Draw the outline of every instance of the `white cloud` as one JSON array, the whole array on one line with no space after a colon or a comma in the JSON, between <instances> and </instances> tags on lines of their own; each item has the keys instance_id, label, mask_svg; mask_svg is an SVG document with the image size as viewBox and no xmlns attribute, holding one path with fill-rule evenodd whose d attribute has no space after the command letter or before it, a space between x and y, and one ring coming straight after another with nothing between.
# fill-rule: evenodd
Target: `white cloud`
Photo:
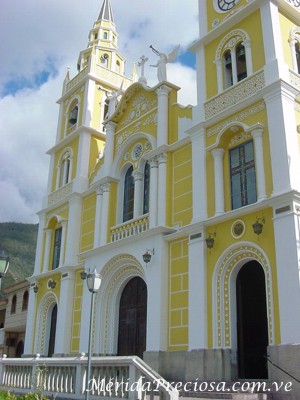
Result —
<instances>
[{"instance_id":1,"label":"white cloud","mask_svg":"<svg viewBox=\"0 0 300 400\"><path fill-rule=\"evenodd\" d=\"M67 66L71 66L71 74L75 75L78 53L86 47L88 34L98 16L103 0L90 0L87 7L87 2L76 2L72 0L41 2L34 0L2 0L0 18L1 33L0 52L5 55L1 60L0 81L0 91L6 83L19 77L31 79L36 73L55 68L59 73L39 88L22 90L15 95L0 98L0 158L1 162L0 177L0 221L38 222L35 213L42 207L42 198L45 194L48 176L49 156L44 154L54 144L58 114L57 99L60 95L63 80ZM130 74L134 62L138 62L141 55L145 54L149 59L145 72L150 85L156 84L156 69L148 67L158 59L149 48L150 44L162 51L169 51L178 43L183 49L198 36L197 7L195 0L185 0L184 4L179 0L152 0L151 3L139 0L111 0L112 7L119 36L119 48L127 60L126 74ZM179 102L195 104L196 98L195 71L177 63L168 66L168 80L183 88L179 93Z\"/></svg>"}]
</instances>

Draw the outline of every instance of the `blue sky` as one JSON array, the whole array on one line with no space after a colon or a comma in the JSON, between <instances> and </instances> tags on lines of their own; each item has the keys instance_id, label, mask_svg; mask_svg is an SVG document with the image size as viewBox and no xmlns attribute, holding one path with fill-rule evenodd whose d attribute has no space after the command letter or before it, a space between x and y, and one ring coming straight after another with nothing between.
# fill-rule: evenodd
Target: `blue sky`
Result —
<instances>
[{"instance_id":1,"label":"blue sky","mask_svg":"<svg viewBox=\"0 0 300 400\"><path fill-rule=\"evenodd\" d=\"M76 66L79 52L87 47L89 32L98 16L102 5L102 0L89 0L88 7L86 2L77 2L75 8L73 0L52 0L48 2L38 2L34 0L1 0L0 29L1 34L0 51L2 55L0 73L0 137L1 141L0 154L1 163L0 174L0 192L5 194L0 196L0 222L16 221L21 222L38 222L36 212L42 208L42 202L47 190L49 158L45 152L55 144L58 115L58 108L56 101L60 96L63 82L68 66L73 77L76 73ZM151 43L162 52L170 52L178 43L182 46L176 63L168 65L168 80L183 89L179 93L179 101L184 104L195 104L196 94L194 59L191 54L183 54L187 47L198 37L197 4L196 0L152 0L151 4L140 0L111 0L115 20L119 37L119 49L127 60L126 75L130 74L134 63L137 63L143 54L150 58L144 69L149 86L157 84L156 69L148 66L157 62L157 58L149 47Z\"/></svg>"}]
</instances>

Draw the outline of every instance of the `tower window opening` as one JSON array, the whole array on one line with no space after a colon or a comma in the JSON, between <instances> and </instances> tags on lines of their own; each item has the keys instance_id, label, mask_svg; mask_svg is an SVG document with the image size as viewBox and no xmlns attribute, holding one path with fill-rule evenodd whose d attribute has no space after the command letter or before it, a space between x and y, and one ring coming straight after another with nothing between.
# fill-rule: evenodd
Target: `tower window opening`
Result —
<instances>
[{"instance_id":1,"label":"tower window opening","mask_svg":"<svg viewBox=\"0 0 300 400\"><path fill-rule=\"evenodd\" d=\"M247 77L246 63L246 59L245 48L242 44L239 44L236 48L236 52L237 72L237 80L238 82L242 80Z\"/></svg>"},{"instance_id":2,"label":"tower window opening","mask_svg":"<svg viewBox=\"0 0 300 400\"><path fill-rule=\"evenodd\" d=\"M297 71L299 75L300 73L300 45L298 41L295 45L296 58L297 62Z\"/></svg>"}]
</instances>

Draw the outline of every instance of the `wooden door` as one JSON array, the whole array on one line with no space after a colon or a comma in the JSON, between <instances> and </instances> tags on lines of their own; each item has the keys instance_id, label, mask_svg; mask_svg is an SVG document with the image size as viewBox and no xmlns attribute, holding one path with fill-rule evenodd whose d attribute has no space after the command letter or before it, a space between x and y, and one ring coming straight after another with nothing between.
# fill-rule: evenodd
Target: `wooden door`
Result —
<instances>
[{"instance_id":1,"label":"wooden door","mask_svg":"<svg viewBox=\"0 0 300 400\"><path fill-rule=\"evenodd\" d=\"M127 283L122 293L120 301L119 314L118 350L118 355L122 356L125 355L136 355L142 358L143 357L143 353L146 349L146 332L147 310L147 288L145 283L140 277L135 277Z\"/></svg>"}]
</instances>

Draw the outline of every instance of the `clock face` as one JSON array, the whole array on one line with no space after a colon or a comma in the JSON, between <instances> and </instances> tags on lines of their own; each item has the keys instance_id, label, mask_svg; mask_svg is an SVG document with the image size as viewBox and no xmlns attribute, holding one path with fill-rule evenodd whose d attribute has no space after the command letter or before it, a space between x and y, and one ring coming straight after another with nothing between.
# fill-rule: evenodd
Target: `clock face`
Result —
<instances>
[{"instance_id":1,"label":"clock face","mask_svg":"<svg viewBox=\"0 0 300 400\"><path fill-rule=\"evenodd\" d=\"M240 0L214 0L214 6L216 10L216 11L221 12L227 12L231 10L239 1Z\"/></svg>"}]
</instances>

